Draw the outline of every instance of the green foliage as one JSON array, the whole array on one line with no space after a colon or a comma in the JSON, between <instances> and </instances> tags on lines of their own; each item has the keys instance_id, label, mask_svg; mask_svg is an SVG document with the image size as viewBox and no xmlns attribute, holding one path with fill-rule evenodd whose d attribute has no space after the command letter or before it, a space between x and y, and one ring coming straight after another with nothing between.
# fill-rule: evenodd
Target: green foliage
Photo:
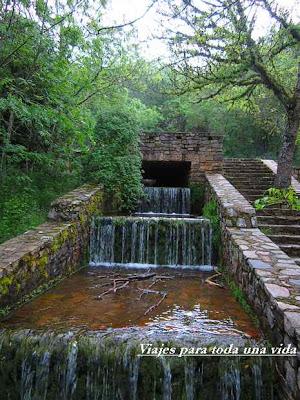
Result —
<instances>
[{"instance_id":1,"label":"green foliage","mask_svg":"<svg viewBox=\"0 0 300 400\"><path fill-rule=\"evenodd\" d=\"M102 111L98 114L94 137L94 142L84 161L84 171L85 175L89 181L100 182L103 184L107 192L112 195L121 210L130 210L134 208L137 202L142 195L141 176L141 157L138 144L139 128L138 117L139 113L135 113L135 103L130 108L125 105L120 109L120 105L111 107Z\"/></svg>"},{"instance_id":2,"label":"green foliage","mask_svg":"<svg viewBox=\"0 0 300 400\"><path fill-rule=\"evenodd\" d=\"M218 262L221 252L221 229L217 203L215 200L211 200L205 204L203 208L203 216L209 219L211 223L212 229L212 239L213 253L216 257Z\"/></svg>"},{"instance_id":3,"label":"green foliage","mask_svg":"<svg viewBox=\"0 0 300 400\"><path fill-rule=\"evenodd\" d=\"M109 192L113 193L119 206L123 208L130 208L140 195L140 156L138 150L138 129L152 129L162 117L156 107L149 107L139 100L130 98L127 87L140 87L140 76L146 64L138 58L135 46L131 46L118 31L111 30L98 33L105 1L100 1L96 8L91 0L48 3L40 1L30 3L18 0L0 9L1 52L0 57L0 183L1 187L0 210L0 241L4 240L37 225L45 219L51 200L82 183L82 177L92 182L102 182Z\"/></svg>"},{"instance_id":4,"label":"green foliage","mask_svg":"<svg viewBox=\"0 0 300 400\"><path fill-rule=\"evenodd\" d=\"M0 243L12 237L22 233L44 222L48 213L51 201L80 184L80 178L77 172L59 171L60 170L53 171L46 167L41 166L39 171L22 173L19 169L13 169L9 170L5 180L1 185L0 212Z\"/></svg>"},{"instance_id":5,"label":"green foliage","mask_svg":"<svg viewBox=\"0 0 300 400\"><path fill-rule=\"evenodd\" d=\"M289 187L288 189L283 189L271 188L267 190L265 195L261 198L256 200L254 204L257 210L261 210L268 206L275 205L285 206L294 210L300 211L300 200L295 191L293 187Z\"/></svg>"},{"instance_id":6,"label":"green foliage","mask_svg":"<svg viewBox=\"0 0 300 400\"><path fill-rule=\"evenodd\" d=\"M229 275L226 270L222 267L222 276L226 284L229 288L233 296L239 303L247 314L249 315L256 326L259 327L259 320L256 314L251 307L248 302L245 294L236 283Z\"/></svg>"},{"instance_id":7,"label":"green foliage","mask_svg":"<svg viewBox=\"0 0 300 400\"><path fill-rule=\"evenodd\" d=\"M192 183L191 185L190 183L191 197L191 210L192 214L201 215L204 203L205 188L203 184Z\"/></svg>"}]
</instances>

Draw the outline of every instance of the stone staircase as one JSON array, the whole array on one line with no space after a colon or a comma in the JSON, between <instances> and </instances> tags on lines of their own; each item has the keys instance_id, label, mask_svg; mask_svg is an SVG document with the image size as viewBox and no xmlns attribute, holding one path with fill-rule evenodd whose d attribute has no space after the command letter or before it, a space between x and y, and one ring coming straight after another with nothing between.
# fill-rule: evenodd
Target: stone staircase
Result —
<instances>
[{"instance_id":1,"label":"stone staircase","mask_svg":"<svg viewBox=\"0 0 300 400\"><path fill-rule=\"evenodd\" d=\"M292 258L300 265L300 212L283 209L278 206L272 206L257 212L257 219L259 228L287 254ZM230 182L250 203L254 203L255 200L262 196L267 189L273 186L275 176L271 170L260 160L256 159L224 159L224 175Z\"/></svg>"}]
</instances>

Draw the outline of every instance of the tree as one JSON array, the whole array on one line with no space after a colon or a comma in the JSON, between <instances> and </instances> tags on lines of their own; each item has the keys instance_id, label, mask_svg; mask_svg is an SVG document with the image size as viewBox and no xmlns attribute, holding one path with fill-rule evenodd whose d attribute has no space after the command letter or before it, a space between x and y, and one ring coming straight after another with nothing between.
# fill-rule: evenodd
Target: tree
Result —
<instances>
[{"instance_id":1,"label":"tree","mask_svg":"<svg viewBox=\"0 0 300 400\"><path fill-rule=\"evenodd\" d=\"M275 1L269 0L203 0L196 5L193 0L182 0L181 5L175 5L171 0L166 0L169 6L169 11L175 20L181 21L174 26L181 27L180 31L169 31L168 35L175 60L176 83L182 92L195 91L199 94L199 101L216 97L220 98L224 101L236 102L245 99L251 100L255 97L260 87L264 87L275 96L285 114L285 128L282 134L282 143L278 161L278 168L275 185L280 188L288 187L291 181L292 163L295 150L295 145L300 122L300 26L293 23L290 14L285 10L280 10ZM265 37L257 37L257 17L262 10L268 14L273 23L272 28ZM286 57L286 65L281 64Z\"/></svg>"}]
</instances>

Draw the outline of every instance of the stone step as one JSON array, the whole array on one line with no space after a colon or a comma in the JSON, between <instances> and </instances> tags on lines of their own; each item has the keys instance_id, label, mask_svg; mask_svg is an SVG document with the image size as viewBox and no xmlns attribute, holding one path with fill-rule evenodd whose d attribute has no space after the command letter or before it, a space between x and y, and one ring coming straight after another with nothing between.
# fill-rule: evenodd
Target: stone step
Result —
<instances>
[{"instance_id":1,"label":"stone step","mask_svg":"<svg viewBox=\"0 0 300 400\"><path fill-rule=\"evenodd\" d=\"M288 255L292 257L300 257L300 245L286 244L278 244L278 245L280 248L282 250Z\"/></svg>"},{"instance_id":2,"label":"stone step","mask_svg":"<svg viewBox=\"0 0 300 400\"><path fill-rule=\"evenodd\" d=\"M226 173L234 172L232 173L239 172L246 172L250 173L263 172L267 174L272 174L272 172L265 167L261 166L257 167L252 167L244 166L246 167L240 166L234 166L230 167L226 166L222 170Z\"/></svg>"},{"instance_id":3,"label":"stone step","mask_svg":"<svg viewBox=\"0 0 300 400\"><path fill-rule=\"evenodd\" d=\"M249 196L253 195L261 197L264 195L265 191L266 190L254 189L255 188L244 189L238 188L238 189L244 196L247 195L251 195Z\"/></svg>"},{"instance_id":4,"label":"stone step","mask_svg":"<svg viewBox=\"0 0 300 400\"><path fill-rule=\"evenodd\" d=\"M264 171L250 172L246 170L244 171L238 170L233 171L229 171L228 173L225 172L226 175L231 176L237 178L247 178L251 179L258 178L274 178L274 176Z\"/></svg>"},{"instance_id":5,"label":"stone step","mask_svg":"<svg viewBox=\"0 0 300 400\"><path fill-rule=\"evenodd\" d=\"M257 165L262 164L264 165L261 160L257 159L251 159L239 158L241 159L235 158L225 158L224 161L225 164L237 164L241 163L246 164L255 164Z\"/></svg>"},{"instance_id":6,"label":"stone step","mask_svg":"<svg viewBox=\"0 0 300 400\"><path fill-rule=\"evenodd\" d=\"M296 265L297 263L300 267L300 258L294 257L291 258L295 261Z\"/></svg>"},{"instance_id":7,"label":"stone step","mask_svg":"<svg viewBox=\"0 0 300 400\"><path fill-rule=\"evenodd\" d=\"M298 225L273 225L263 224L259 224L259 227L267 236L277 234L296 235L300 235L300 226Z\"/></svg>"},{"instance_id":8,"label":"stone step","mask_svg":"<svg viewBox=\"0 0 300 400\"><path fill-rule=\"evenodd\" d=\"M244 189L252 189L265 190L265 191L271 187L269 183L267 182L268 183L257 182L257 181L249 183L250 182L243 182L236 180L235 183L239 188Z\"/></svg>"},{"instance_id":9,"label":"stone step","mask_svg":"<svg viewBox=\"0 0 300 400\"><path fill-rule=\"evenodd\" d=\"M264 169L270 171L263 163L254 163L234 162L224 162L223 167L226 168L243 168L260 169Z\"/></svg>"},{"instance_id":10,"label":"stone step","mask_svg":"<svg viewBox=\"0 0 300 400\"><path fill-rule=\"evenodd\" d=\"M244 185L239 184L235 183L237 184L233 185L239 191L244 193L245 192L251 187L253 191L254 190L259 191L263 194L267 194L266 191L271 187L268 185L264 187L257 187L253 185L248 184Z\"/></svg>"},{"instance_id":11,"label":"stone step","mask_svg":"<svg viewBox=\"0 0 300 400\"><path fill-rule=\"evenodd\" d=\"M247 202L253 203L258 199L262 197L262 195L250 195L241 193L245 196L244 197L249 201Z\"/></svg>"},{"instance_id":12,"label":"stone step","mask_svg":"<svg viewBox=\"0 0 300 400\"><path fill-rule=\"evenodd\" d=\"M241 190L248 189L246 188L250 188L256 183L247 181L240 182L229 179L228 180L233 186L237 188L241 188ZM273 186L272 182L268 182L267 184L261 187L259 187L259 190L265 190L265 191Z\"/></svg>"},{"instance_id":13,"label":"stone step","mask_svg":"<svg viewBox=\"0 0 300 400\"><path fill-rule=\"evenodd\" d=\"M258 215L257 218L258 224L277 225L298 225L300 228L300 216L278 216L274 215L268 216L262 215L264 216Z\"/></svg>"},{"instance_id":14,"label":"stone step","mask_svg":"<svg viewBox=\"0 0 300 400\"><path fill-rule=\"evenodd\" d=\"M300 212L295 210L289 209L285 209L277 207L279 206L273 205L275 206L269 206L264 209L260 210L257 211L257 215L268 216L274 216L272 215L281 216L300 216Z\"/></svg>"},{"instance_id":15,"label":"stone step","mask_svg":"<svg viewBox=\"0 0 300 400\"><path fill-rule=\"evenodd\" d=\"M225 175L226 179L230 181L233 181L239 183L249 183L249 184L253 183L258 184L258 183L274 185L274 178L269 176L257 178L257 177L254 178L247 176L240 177L236 176L229 175Z\"/></svg>"},{"instance_id":16,"label":"stone step","mask_svg":"<svg viewBox=\"0 0 300 400\"><path fill-rule=\"evenodd\" d=\"M273 241L273 242L283 244L296 245L300 245L300 235L287 235L283 234L277 235L271 235L273 234L267 236Z\"/></svg>"}]
</instances>

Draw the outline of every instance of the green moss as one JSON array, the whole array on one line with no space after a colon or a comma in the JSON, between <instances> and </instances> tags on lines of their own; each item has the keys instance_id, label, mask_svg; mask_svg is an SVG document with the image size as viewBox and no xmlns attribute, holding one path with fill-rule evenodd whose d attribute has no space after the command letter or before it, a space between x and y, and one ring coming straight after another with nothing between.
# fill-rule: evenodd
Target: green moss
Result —
<instances>
[{"instance_id":1,"label":"green moss","mask_svg":"<svg viewBox=\"0 0 300 400\"><path fill-rule=\"evenodd\" d=\"M77 230L75 229L73 231L73 226L68 226L68 227L62 230L61 231L57 237L55 237L51 246L51 253L56 253L64 244L68 239L70 239L74 240L77 236ZM74 223L74 228L75 228L75 224Z\"/></svg>"},{"instance_id":2,"label":"green moss","mask_svg":"<svg viewBox=\"0 0 300 400\"><path fill-rule=\"evenodd\" d=\"M57 285L65 279L77 272L82 268L86 268L86 264L83 264L83 266L75 271L71 270L70 270L68 275L64 276L59 276L53 279L48 281L37 288L28 294L24 296L18 301L11 305L5 306L1 308L0 309L0 318L4 318L5 317L14 310L18 308L44 293ZM17 283L16 286L20 291L21 285ZM1 291L1 279L0 281L0 293ZM11 284L13 284L13 278L10 279L12 280Z\"/></svg>"},{"instance_id":3,"label":"green moss","mask_svg":"<svg viewBox=\"0 0 300 400\"><path fill-rule=\"evenodd\" d=\"M3 295L7 295L9 293L9 289L13 282L13 277L6 276L0 279L0 293Z\"/></svg>"},{"instance_id":4,"label":"green moss","mask_svg":"<svg viewBox=\"0 0 300 400\"><path fill-rule=\"evenodd\" d=\"M205 185L197 183L192 183L190 184L191 196L191 213L197 215L201 215L204 204L205 192Z\"/></svg>"},{"instance_id":5,"label":"green moss","mask_svg":"<svg viewBox=\"0 0 300 400\"><path fill-rule=\"evenodd\" d=\"M260 325L259 320L256 314L248 302L245 294L242 290L230 276L224 268L222 268L222 276L226 285L230 290L233 296L239 303L243 309L250 317L255 325L255 326L259 327Z\"/></svg>"},{"instance_id":6,"label":"green moss","mask_svg":"<svg viewBox=\"0 0 300 400\"><path fill-rule=\"evenodd\" d=\"M45 254L37 260L37 265L40 271L45 278L48 278L49 275L47 271L46 266L48 264L49 260L49 258L47 254Z\"/></svg>"},{"instance_id":7,"label":"green moss","mask_svg":"<svg viewBox=\"0 0 300 400\"><path fill-rule=\"evenodd\" d=\"M80 221L84 223L88 221L92 215L99 215L103 201L103 194L104 193L100 192L96 194L87 206L86 209L86 211L84 215L80 216Z\"/></svg>"},{"instance_id":8,"label":"green moss","mask_svg":"<svg viewBox=\"0 0 300 400\"><path fill-rule=\"evenodd\" d=\"M221 255L221 242L222 244L221 235L221 223L219 215L217 202L215 200L211 200L204 205L203 210L203 216L209 219L211 223L212 229L212 239L213 255L216 259L216 262L220 259Z\"/></svg>"},{"instance_id":9,"label":"green moss","mask_svg":"<svg viewBox=\"0 0 300 400\"><path fill-rule=\"evenodd\" d=\"M114 218L112 219L113 225L117 227L120 226L124 226L126 224L127 220L125 217L117 217L119 218Z\"/></svg>"}]
</instances>

